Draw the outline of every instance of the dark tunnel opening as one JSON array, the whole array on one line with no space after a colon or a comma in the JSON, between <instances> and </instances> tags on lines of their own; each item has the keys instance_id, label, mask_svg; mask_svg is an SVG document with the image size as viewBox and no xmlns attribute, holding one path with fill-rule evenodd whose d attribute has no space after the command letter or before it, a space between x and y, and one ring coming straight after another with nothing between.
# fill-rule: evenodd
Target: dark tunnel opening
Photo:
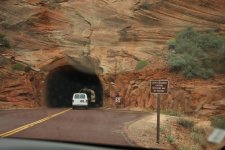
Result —
<instances>
[{"instance_id":1,"label":"dark tunnel opening","mask_svg":"<svg viewBox=\"0 0 225 150\"><path fill-rule=\"evenodd\" d=\"M96 74L91 74L83 72L80 71L69 65L59 67L51 71L47 77L46 84L46 98L45 96L46 103L48 107L71 107L72 105L72 98L74 93L78 93L82 89L90 89L94 91L95 95L95 101L93 102L89 101L88 107L99 107L103 105L103 90L102 85L100 80Z\"/></svg>"}]
</instances>

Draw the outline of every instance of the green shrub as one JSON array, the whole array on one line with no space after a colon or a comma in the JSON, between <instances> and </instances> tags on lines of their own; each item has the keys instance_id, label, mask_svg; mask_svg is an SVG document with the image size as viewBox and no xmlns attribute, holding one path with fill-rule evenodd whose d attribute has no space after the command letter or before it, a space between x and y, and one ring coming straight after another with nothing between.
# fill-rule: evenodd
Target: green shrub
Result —
<instances>
[{"instance_id":1,"label":"green shrub","mask_svg":"<svg viewBox=\"0 0 225 150\"><path fill-rule=\"evenodd\" d=\"M6 48L10 48L11 47L9 42L2 33L1 35L0 33L0 51L2 51L6 49Z\"/></svg>"},{"instance_id":2,"label":"green shrub","mask_svg":"<svg viewBox=\"0 0 225 150\"><path fill-rule=\"evenodd\" d=\"M139 8L144 9L149 9L150 7L150 5L148 1L146 0L141 4L140 3Z\"/></svg>"},{"instance_id":3,"label":"green shrub","mask_svg":"<svg viewBox=\"0 0 225 150\"><path fill-rule=\"evenodd\" d=\"M10 61L6 58L4 57L0 57L0 65L6 65L10 63Z\"/></svg>"},{"instance_id":4,"label":"green shrub","mask_svg":"<svg viewBox=\"0 0 225 150\"><path fill-rule=\"evenodd\" d=\"M30 72L31 70L31 66L29 65L27 65L24 69L25 72Z\"/></svg>"},{"instance_id":5,"label":"green shrub","mask_svg":"<svg viewBox=\"0 0 225 150\"><path fill-rule=\"evenodd\" d=\"M129 32L129 28L131 27L127 26L129 27L126 27L119 31L118 32L120 35L120 39L119 40L123 42L134 41L138 41L138 34L134 32Z\"/></svg>"},{"instance_id":6,"label":"green shrub","mask_svg":"<svg viewBox=\"0 0 225 150\"><path fill-rule=\"evenodd\" d=\"M160 127L160 132L165 132L166 131L165 127L160 126L162 127Z\"/></svg>"},{"instance_id":7,"label":"green shrub","mask_svg":"<svg viewBox=\"0 0 225 150\"><path fill-rule=\"evenodd\" d=\"M211 125L216 128L218 128L225 129L225 115L217 115L219 116L215 116L211 117Z\"/></svg>"},{"instance_id":8,"label":"green shrub","mask_svg":"<svg viewBox=\"0 0 225 150\"><path fill-rule=\"evenodd\" d=\"M206 146L206 141L202 134L201 134L194 132L190 134L192 135L191 136L194 142L198 144L203 148L207 147Z\"/></svg>"},{"instance_id":9,"label":"green shrub","mask_svg":"<svg viewBox=\"0 0 225 150\"><path fill-rule=\"evenodd\" d=\"M174 143L175 141L175 137L173 135L169 134L167 135L166 136L166 140L170 143Z\"/></svg>"},{"instance_id":10,"label":"green shrub","mask_svg":"<svg viewBox=\"0 0 225 150\"><path fill-rule=\"evenodd\" d=\"M191 130L194 132L200 134L205 135L206 133L205 129L201 127L196 127L196 126Z\"/></svg>"},{"instance_id":11,"label":"green shrub","mask_svg":"<svg viewBox=\"0 0 225 150\"><path fill-rule=\"evenodd\" d=\"M169 49L175 49L175 48L177 44L176 45L176 41L173 37L173 39L171 39L168 41L168 45Z\"/></svg>"},{"instance_id":12,"label":"green shrub","mask_svg":"<svg viewBox=\"0 0 225 150\"><path fill-rule=\"evenodd\" d=\"M13 70L24 71L24 66L20 64L17 63L17 64L12 65L12 68Z\"/></svg>"},{"instance_id":13,"label":"green shrub","mask_svg":"<svg viewBox=\"0 0 225 150\"><path fill-rule=\"evenodd\" d=\"M119 31L120 35L120 40L123 41L128 41L128 28L123 28L123 29Z\"/></svg>"},{"instance_id":14,"label":"green shrub","mask_svg":"<svg viewBox=\"0 0 225 150\"><path fill-rule=\"evenodd\" d=\"M223 41L224 43L224 39L220 37L217 33L213 32L208 32L210 33L204 33L200 34L197 42L197 46L205 50L216 49L218 50L222 48L224 44Z\"/></svg>"},{"instance_id":15,"label":"green shrub","mask_svg":"<svg viewBox=\"0 0 225 150\"><path fill-rule=\"evenodd\" d=\"M181 116L181 113L177 111L171 111L165 110L161 110L161 113L164 114L172 116Z\"/></svg>"},{"instance_id":16,"label":"green shrub","mask_svg":"<svg viewBox=\"0 0 225 150\"><path fill-rule=\"evenodd\" d=\"M169 110L168 115L173 116L180 116L181 115L180 112L174 111L170 111Z\"/></svg>"},{"instance_id":17,"label":"green shrub","mask_svg":"<svg viewBox=\"0 0 225 150\"><path fill-rule=\"evenodd\" d=\"M178 124L184 127L185 128L192 128L194 126L194 122L193 121L181 118L180 117L177 121L177 125Z\"/></svg>"},{"instance_id":18,"label":"green shrub","mask_svg":"<svg viewBox=\"0 0 225 150\"><path fill-rule=\"evenodd\" d=\"M225 72L225 60L224 62L225 56L225 37L220 36L216 33L211 32L207 33L200 33L195 31L191 28L187 28L179 33L178 34L175 39L172 39L168 42L169 50L168 62L170 70L183 75L188 78L199 77L206 79L213 77L215 72Z\"/></svg>"},{"instance_id":19,"label":"green shrub","mask_svg":"<svg viewBox=\"0 0 225 150\"><path fill-rule=\"evenodd\" d=\"M141 60L137 62L135 70L140 70L147 66L149 63L149 62L145 60Z\"/></svg>"}]
</instances>

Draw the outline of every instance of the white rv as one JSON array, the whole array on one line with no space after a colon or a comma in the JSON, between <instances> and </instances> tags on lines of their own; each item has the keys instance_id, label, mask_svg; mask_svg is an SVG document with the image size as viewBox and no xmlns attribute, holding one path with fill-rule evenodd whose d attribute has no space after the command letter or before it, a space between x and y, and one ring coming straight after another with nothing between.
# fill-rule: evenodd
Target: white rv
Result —
<instances>
[{"instance_id":1,"label":"white rv","mask_svg":"<svg viewBox=\"0 0 225 150\"><path fill-rule=\"evenodd\" d=\"M72 102L72 106L74 110L75 108L76 107L85 107L86 110L88 107L88 98L86 93L74 93L73 95Z\"/></svg>"}]
</instances>

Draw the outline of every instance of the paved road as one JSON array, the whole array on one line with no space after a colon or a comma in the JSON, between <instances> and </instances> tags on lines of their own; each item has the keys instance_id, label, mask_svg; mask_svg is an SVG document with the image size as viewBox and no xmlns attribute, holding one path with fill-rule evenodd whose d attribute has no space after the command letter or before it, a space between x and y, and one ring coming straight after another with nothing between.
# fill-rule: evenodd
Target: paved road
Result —
<instances>
[{"instance_id":1,"label":"paved road","mask_svg":"<svg viewBox=\"0 0 225 150\"><path fill-rule=\"evenodd\" d=\"M19 110L14 110L0 111L0 115L1 119L0 124L0 136L7 132L10 133L8 137L21 137L25 138L46 139L73 141L79 142L100 143L105 144L128 145L134 144L128 139L123 131L124 125L129 122L139 119L147 115L146 113L138 112L128 112L112 110L95 109L81 110L68 110L68 108L59 108L57 109L41 109ZM15 128L20 127L23 126L21 131ZM35 125L30 126L32 122L35 122ZM15 132L11 130L16 129ZM56 114L60 112L64 113ZM41 119L41 121L36 121ZM57 116L53 115L57 114ZM44 120L41 118L45 118Z\"/></svg>"}]
</instances>

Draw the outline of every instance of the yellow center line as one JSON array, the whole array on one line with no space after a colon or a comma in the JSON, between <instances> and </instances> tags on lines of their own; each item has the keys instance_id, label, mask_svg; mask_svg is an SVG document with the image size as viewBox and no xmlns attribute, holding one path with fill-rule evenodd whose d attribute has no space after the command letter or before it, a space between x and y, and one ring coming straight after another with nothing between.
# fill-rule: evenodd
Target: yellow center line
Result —
<instances>
[{"instance_id":1,"label":"yellow center line","mask_svg":"<svg viewBox=\"0 0 225 150\"><path fill-rule=\"evenodd\" d=\"M59 115L64 113L72 109L70 108L68 109L67 109L58 113L52 115L36 121L32 123L25 125L9 131L4 133L0 134L0 137L7 137L14 134L24 130L28 128L32 127L36 125L44 122Z\"/></svg>"}]
</instances>

